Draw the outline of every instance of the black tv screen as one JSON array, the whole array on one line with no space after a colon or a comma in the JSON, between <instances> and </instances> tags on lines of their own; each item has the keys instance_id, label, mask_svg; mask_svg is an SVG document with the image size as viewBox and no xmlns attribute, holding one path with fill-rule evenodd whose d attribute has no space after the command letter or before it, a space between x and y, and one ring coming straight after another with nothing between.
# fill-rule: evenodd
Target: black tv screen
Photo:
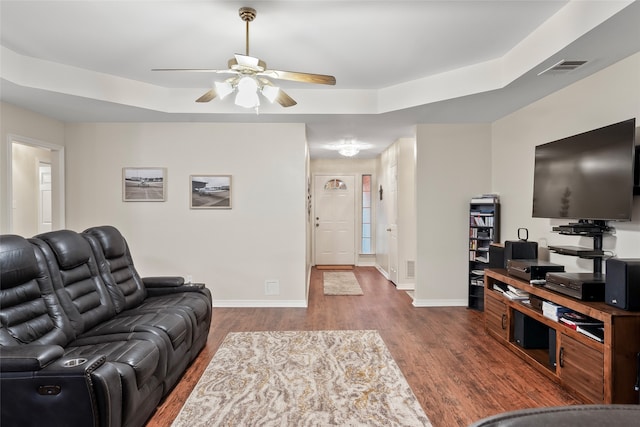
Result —
<instances>
[{"instance_id":1,"label":"black tv screen","mask_svg":"<svg viewBox=\"0 0 640 427\"><path fill-rule=\"evenodd\" d=\"M533 217L542 218L560 218L594 220L631 220L633 201L634 169L635 118L541 145L535 147L535 159L533 201Z\"/></svg>"}]
</instances>

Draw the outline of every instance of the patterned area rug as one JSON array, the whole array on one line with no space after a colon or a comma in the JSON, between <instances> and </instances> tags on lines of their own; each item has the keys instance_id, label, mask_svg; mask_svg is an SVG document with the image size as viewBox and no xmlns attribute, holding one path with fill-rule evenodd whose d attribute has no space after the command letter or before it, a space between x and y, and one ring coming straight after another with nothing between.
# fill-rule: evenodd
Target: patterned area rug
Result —
<instances>
[{"instance_id":1,"label":"patterned area rug","mask_svg":"<svg viewBox=\"0 0 640 427\"><path fill-rule=\"evenodd\" d=\"M363 295L363 292L353 272L350 271L346 272L323 272L323 277L324 295Z\"/></svg>"},{"instance_id":2,"label":"patterned area rug","mask_svg":"<svg viewBox=\"0 0 640 427\"><path fill-rule=\"evenodd\" d=\"M215 355L174 422L172 427L215 426L411 426L432 426L377 331L305 331L301 332L259 332L229 333Z\"/></svg>"}]
</instances>

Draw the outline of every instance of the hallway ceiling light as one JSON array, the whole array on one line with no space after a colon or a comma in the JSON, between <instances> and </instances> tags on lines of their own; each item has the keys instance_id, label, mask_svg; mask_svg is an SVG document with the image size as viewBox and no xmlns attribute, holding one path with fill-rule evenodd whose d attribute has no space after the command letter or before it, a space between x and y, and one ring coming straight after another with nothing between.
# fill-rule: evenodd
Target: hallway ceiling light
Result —
<instances>
[{"instance_id":1,"label":"hallway ceiling light","mask_svg":"<svg viewBox=\"0 0 640 427\"><path fill-rule=\"evenodd\" d=\"M340 147L339 147L338 151L340 155L348 157L352 157L359 153L360 149L357 145L352 142L350 143L345 143Z\"/></svg>"},{"instance_id":2,"label":"hallway ceiling light","mask_svg":"<svg viewBox=\"0 0 640 427\"><path fill-rule=\"evenodd\" d=\"M326 145L326 148L332 150L337 150L340 155L347 157L352 157L358 154L362 150L373 148L371 144L359 142L353 139L345 139L340 142Z\"/></svg>"}]
</instances>

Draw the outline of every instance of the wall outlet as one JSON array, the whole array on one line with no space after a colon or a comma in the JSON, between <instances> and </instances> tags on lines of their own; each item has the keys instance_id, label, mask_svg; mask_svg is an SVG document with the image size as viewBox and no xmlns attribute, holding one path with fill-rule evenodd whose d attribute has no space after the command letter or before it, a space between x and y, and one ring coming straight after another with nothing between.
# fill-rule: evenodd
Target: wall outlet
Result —
<instances>
[{"instance_id":1,"label":"wall outlet","mask_svg":"<svg viewBox=\"0 0 640 427\"><path fill-rule=\"evenodd\" d=\"M187 283L192 283L192 275L188 274L187 276L186 274L185 281Z\"/></svg>"},{"instance_id":2,"label":"wall outlet","mask_svg":"<svg viewBox=\"0 0 640 427\"><path fill-rule=\"evenodd\" d=\"M272 280L266 280L265 283L265 295L278 295L280 294L279 287L279 280L275 279L270 279Z\"/></svg>"}]
</instances>

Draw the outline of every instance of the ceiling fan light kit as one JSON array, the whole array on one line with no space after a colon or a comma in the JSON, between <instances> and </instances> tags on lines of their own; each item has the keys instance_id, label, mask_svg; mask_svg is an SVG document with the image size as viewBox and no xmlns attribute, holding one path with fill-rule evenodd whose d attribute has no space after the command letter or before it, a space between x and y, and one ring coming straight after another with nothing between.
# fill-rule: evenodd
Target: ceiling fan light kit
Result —
<instances>
[{"instance_id":1,"label":"ceiling fan light kit","mask_svg":"<svg viewBox=\"0 0 640 427\"><path fill-rule=\"evenodd\" d=\"M246 41L245 54L236 54L228 62L228 69L224 70L208 69L153 69L153 71L169 71L208 72L218 74L233 74L234 76L222 82L216 81L213 87L199 98L195 102L203 103L208 102L218 97L222 99L236 91L234 103L240 107L257 109L260 105L260 94L272 103L277 102L283 107L290 107L298 103L278 87L273 84L268 78L316 84L335 85L336 81L335 76L276 70L269 70L265 62L249 55L249 23L256 18L256 10L249 7L241 7L239 11L239 16L246 24Z\"/></svg>"}]
</instances>

